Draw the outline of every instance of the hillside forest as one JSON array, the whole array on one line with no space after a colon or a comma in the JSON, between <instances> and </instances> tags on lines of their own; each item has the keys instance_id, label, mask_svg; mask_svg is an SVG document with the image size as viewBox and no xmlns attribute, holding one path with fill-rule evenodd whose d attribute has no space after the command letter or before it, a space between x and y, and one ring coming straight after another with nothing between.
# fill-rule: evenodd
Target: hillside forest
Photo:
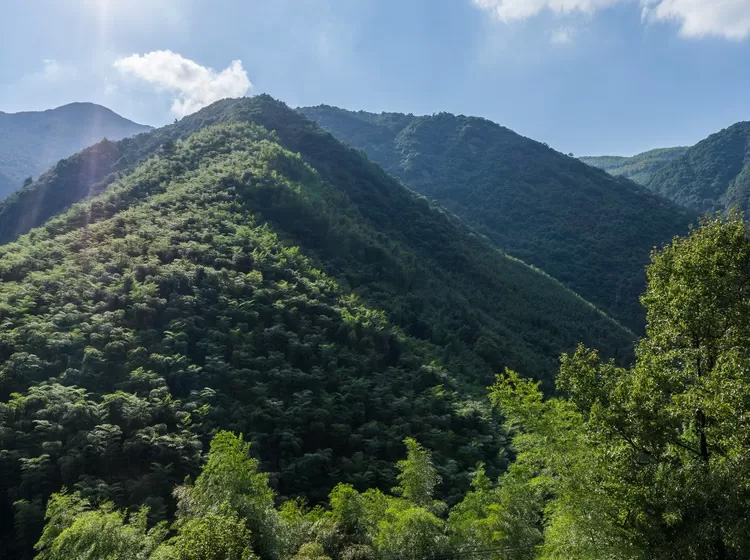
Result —
<instances>
[{"instance_id":1,"label":"hillside forest","mask_svg":"<svg viewBox=\"0 0 750 560\"><path fill-rule=\"evenodd\" d=\"M464 117L353 113L327 107L294 110L266 95L218 101L169 125L118 141L104 140L63 160L0 203L0 560L385 560L750 559L750 281L750 233L740 208L702 217L625 178L617 178L485 120ZM694 155L688 150L653 176ZM359 135L341 139L334 127Z\"/></svg>"},{"instance_id":2,"label":"hillside forest","mask_svg":"<svg viewBox=\"0 0 750 560\"><path fill-rule=\"evenodd\" d=\"M747 335L750 318L746 280L750 254L747 226L737 214L727 220L706 221L687 238L677 239L655 256L648 270L649 284L643 298L649 323L648 336L640 341L634 366L622 369L584 346L562 357L558 381L559 396L544 396L537 383L506 369L488 390L491 405L502 414L513 452L507 471L495 480L479 462L470 470L471 489L452 506L438 497L443 481L431 452L410 436L404 440L393 488L361 490L346 482L337 484L322 505L295 498L276 506L268 475L262 472L242 436L218 431L199 475L173 487L176 510L174 520L153 522L148 505L125 511L112 502L69 489L52 495L47 505L45 529L35 547L41 559L90 558L209 559L286 558L303 559L542 558L747 558L748 544L748 427Z\"/></svg>"}]
</instances>

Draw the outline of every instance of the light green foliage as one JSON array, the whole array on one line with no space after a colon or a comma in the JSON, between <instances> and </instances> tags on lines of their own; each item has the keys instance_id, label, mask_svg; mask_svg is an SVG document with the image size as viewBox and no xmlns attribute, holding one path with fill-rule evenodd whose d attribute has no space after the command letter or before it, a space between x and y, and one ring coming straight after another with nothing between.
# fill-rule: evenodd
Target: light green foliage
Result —
<instances>
[{"instance_id":1,"label":"light green foliage","mask_svg":"<svg viewBox=\"0 0 750 560\"><path fill-rule=\"evenodd\" d=\"M258 472L258 461L250 457L250 445L229 432L224 431L217 434L212 440L207 461L194 484L180 487L175 491L178 502L178 514L186 520L190 529L181 528L181 534L188 532L182 539L198 539L203 527L209 530L211 526L197 523L196 519L205 519L209 515L222 515L226 509L246 523L253 547L264 558L273 558L278 547L275 541L279 535L280 518L274 506L274 493L268 485L268 474ZM231 518L226 518L225 523L234 523ZM237 555L241 550L232 544ZM228 525L227 534L232 533Z\"/></svg>"},{"instance_id":2,"label":"light green foliage","mask_svg":"<svg viewBox=\"0 0 750 560\"><path fill-rule=\"evenodd\" d=\"M180 524L178 534L155 550L149 560L252 560L256 558L250 545L251 535L243 520L233 513L224 511L224 513L206 513L196 518L190 518Z\"/></svg>"},{"instance_id":3,"label":"light green foliage","mask_svg":"<svg viewBox=\"0 0 750 560\"><path fill-rule=\"evenodd\" d=\"M47 525L36 547L39 560L68 560L74 558L78 560L146 560L164 536L165 532L163 523L147 530L146 509L129 516L114 509L112 504L107 503L97 508L92 508L76 494L55 494L47 505Z\"/></svg>"},{"instance_id":4,"label":"light green foliage","mask_svg":"<svg viewBox=\"0 0 750 560\"><path fill-rule=\"evenodd\" d=\"M397 467L400 471L397 477L399 484L397 492L410 502L420 507L425 507L432 503L435 487L440 483L441 479L432 463L431 453L422 447L414 438L405 438L404 443L407 450L407 458L397 463Z\"/></svg>"},{"instance_id":5,"label":"light green foliage","mask_svg":"<svg viewBox=\"0 0 750 560\"><path fill-rule=\"evenodd\" d=\"M311 542L305 544L300 547L297 553L293 558L293 560L330 560L330 557L326 555L322 545L316 542Z\"/></svg>"},{"instance_id":6,"label":"light green foliage","mask_svg":"<svg viewBox=\"0 0 750 560\"><path fill-rule=\"evenodd\" d=\"M528 488L542 484L549 498L544 508L544 543L540 548L541 558L686 558L747 558L749 527L746 509L750 494L750 438L750 386L747 350L750 346L750 240L742 217L734 213L726 220L708 220L687 239L677 239L657 255L648 271L649 286L643 298L648 314L648 336L639 344L636 364L630 369L618 368L584 347L562 360L559 386L570 398L545 399L533 383L512 373L498 379L491 397L516 431L513 443L519 454L507 477L523 471Z\"/></svg>"},{"instance_id":7,"label":"light green foliage","mask_svg":"<svg viewBox=\"0 0 750 560\"><path fill-rule=\"evenodd\" d=\"M542 542L542 509L545 481L536 479L529 483L528 467L519 463L511 465L510 471L494 484L487 478L482 467L475 473L471 491L451 510L448 521L451 548L458 553L473 554L476 550L487 551L482 554L493 559L510 557L521 560L535 558L536 547Z\"/></svg>"},{"instance_id":8,"label":"light green foliage","mask_svg":"<svg viewBox=\"0 0 750 560\"><path fill-rule=\"evenodd\" d=\"M385 519L380 522L378 532L373 541L380 559L387 560L405 559L410 560L419 560L444 553L447 549L447 539L445 535L444 522L425 508L395 504L386 513Z\"/></svg>"}]
</instances>

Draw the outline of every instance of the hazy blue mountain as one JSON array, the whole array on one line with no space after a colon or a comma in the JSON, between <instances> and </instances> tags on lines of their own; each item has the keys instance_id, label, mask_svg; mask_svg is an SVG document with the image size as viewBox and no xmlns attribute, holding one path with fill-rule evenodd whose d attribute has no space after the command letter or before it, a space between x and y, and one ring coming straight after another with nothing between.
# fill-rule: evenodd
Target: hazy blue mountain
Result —
<instances>
[{"instance_id":1,"label":"hazy blue mountain","mask_svg":"<svg viewBox=\"0 0 750 560\"><path fill-rule=\"evenodd\" d=\"M681 156L687 151L689 147L671 147L654 149L632 156L585 156L578 159L589 165L602 169L615 176L624 176L642 185L647 185L655 173L668 164Z\"/></svg>"},{"instance_id":2,"label":"hazy blue mountain","mask_svg":"<svg viewBox=\"0 0 750 560\"><path fill-rule=\"evenodd\" d=\"M67 157L105 138L116 140L150 130L151 127L135 123L118 115L105 107L91 103L72 103L54 109L36 112L0 113L0 200L22 185L25 178L31 176L35 178L62 158Z\"/></svg>"}]
</instances>

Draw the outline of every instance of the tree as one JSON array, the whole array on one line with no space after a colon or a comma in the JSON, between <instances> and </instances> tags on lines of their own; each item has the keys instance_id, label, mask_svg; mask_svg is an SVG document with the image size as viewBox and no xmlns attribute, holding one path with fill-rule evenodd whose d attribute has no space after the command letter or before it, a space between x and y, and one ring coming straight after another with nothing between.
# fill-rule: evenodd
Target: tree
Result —
<instances>
[{"instance_id":1,"label":"tree","mask_svg":"<svg viewBox=\"0 0 750 560\"><path fill-rule=\"evenodd\" d=\"M150 560L252 560L256 558L250 546L250 533L246 527L244 521L231 511L223 513L211 513L199 518L192 518L179 525L178 535L159 547L154 553Z\"/></svg>"},{"instance_id":2,"label":"tree","mask_svg":"<svg viewBox=\"0 0 750 560\"><path fill-rule=\"evenodd\" d=\"M441 554L446 551L447 541L445 534L444 522L426 509L420 507L408 506L404 508L391 508L386 517L380 524L378 533L374 541L379 557L388 560L404 559L409 560L420 560Z\"/></svg>"},{"instance_id":3,"label":"tree","mask_svg":"<svg viewBox=\"0 0 750 560\"><path fill-rule=\"evenodd\" d=\"M432 463L431 453L420 445L414 438L407 437L404 441L407 451L407 457L396 464L400 472L397 476L399 484L395 491L409 501L418 506L427 506L432 503L435 487L440 483L441 479Z\"/></svg>"},{"instance_id":4,"label":"tree","mask_svg":"<svg viewBox=\"0 0 750 560\"><path fill-rule=\"evenodd\" d=\"M78 560L146 560L166 534L165 524L161 523L147 531L147 510L143 509L129 516L113 508L112 504L106 503L96 509L81 499L79 494L54 494L47 507L47 523L41 538L35 547L39 552L37 560L66 560L74 558Z\"/></svg>"},{"instance_id":5,"label":"tree","mask_svg":"<svg viewBox=\"0 0 750 560\"><path fill-rule=\"evenodd\" d=\"M178 514L184 519L203 517L210 514L224 514L228 510L243 520L250 532L252 547L262 558L274 558L278 555L277 538L279 531L279 516L274 506L274 494L268 483L268 475L258 471L258 461L250 457L250 444L244 442L242 436L236 436L230 432L222 431L215 435L211 442L206 464L193 485L180 486L174 493L178 500Z\"/></svg>"},{"instance_id":6,"label":"tree","mask_svg":"<svg viewBox=\"0 0 750 560\"><path fill-rule=\"evenodd\" d=\"M675 240L661 252L655 253L648 271L649 286L642 299L648 318L647 336L638 345L635 364L627 370L601 360L596 352L582 347L562 360L558 386L568 397L545 400L535 384L510 372L499 379L490 395L515 432L514 443L519 455L511 470L527 468L527 485L544 485L550 498L543 510L545 524L543 558L650 558L721 559L750 557L750 520L745 513L750 497L750 359L750 246L747 227L740 216L733 213L728 219L707 220L687 238Z\"/></svg>"}]
</instances>

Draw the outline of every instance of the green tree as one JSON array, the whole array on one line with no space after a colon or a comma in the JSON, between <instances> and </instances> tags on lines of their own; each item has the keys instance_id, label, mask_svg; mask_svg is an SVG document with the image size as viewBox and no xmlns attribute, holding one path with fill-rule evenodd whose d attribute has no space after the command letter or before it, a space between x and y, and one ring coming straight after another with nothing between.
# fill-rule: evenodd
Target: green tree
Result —
<instances>
[{"instance_id":1,"label":"green tree","mask_svg":"<svg viewBox=\"0 0 750 560\"><path fill-rule=\"evenodd\" d=\"M262 558L275 558L279 553L277 546L277 536L279 532L279 515L274 506L274 494L268 483L268 475L258 471L258 461L250 456L250 444L244 442L242 436L238 436L226 431L217 433L212 440L206 463L194 484L180 487L175 491L178 502L178 514L184 519L203 517L210 514L224 514L228 509L242 519L250 532L252 547Z\"/></svg>"},{"instance_id":2,"label":"green tree","mask_svg":"<svg viewBox=\"0 0 750 560\"><path fill-rule=\"evenodd\" d=\"M397 463L397 467L400 472L397 476L400 485L394 491L417 506L429 506L432 502L435 488L442 480L432 463L431 453L419 444L414 438L408 437L404 441L407 451L407 457Z\"/></svg>"},{"instance_id":3,"label":"green tree","mask_svg":"<svg viewBox=\"0 0 750 560\"><path fill-rule=\"evenodd\" d=\"M82 500L78 494L63 494L54 494L47 505L47 524L36 548L39 552L36 558L40 560L69 560L74 558L78 560L146 560L166 534L165 524L161 523L149 530L147 528L147 510L143 509L129 516L113 508L112 504L106 503L97 508Z\"/></svg>"},{"instance_id":4,"label":"green tree","mask_svg":"<svg viewBox=\"0 0 750 560\"><path fill-rule=\"evenodd\" d=\"M150 560L251 560L256 558L250 546L250 533L246 527L244 521L231 511L223 513L209 513L199 518L191 518L180 524L178 534L167 542L156 549Z\"/></svg>"},{"instance_id":5,"label":"green tree","mask_svg":"<svg viewBox=\"0 0 750 560\"><path fill-rule=\"evenodd\" d=\"M648 271L649 285L642 299L648 315L647 337L638 345L636 364L627 370L601 360L596 352L580 347L575 354L563 357L558 386L568 397L545 400L535 384L512 373L498 379L491 396L516 434L513 441L519 456L511 469L527 468L527 485L543 484L549 498L542 511L545 525L542 558L653 558L726 559L749 558L750 521L746 513L750 497L750 357L750 238L742 217L734 213L727 219L707 220L687 238L675 240L661 252L655 253Z\"/></svg>"},{"instance_id":6,"label":"green tree","mask_svg":"<svg viewBox=\"0 0 750 560\"><path fill-rule=\"evenodd\" d=\"M420 560L445 553L447 546L444 522L425 508L412 506L401 507L397 506L391 508L387 513L386 519L380 522L378 534L374 542L379 558L386 560Z\"/></svg>"}]
</instances>

